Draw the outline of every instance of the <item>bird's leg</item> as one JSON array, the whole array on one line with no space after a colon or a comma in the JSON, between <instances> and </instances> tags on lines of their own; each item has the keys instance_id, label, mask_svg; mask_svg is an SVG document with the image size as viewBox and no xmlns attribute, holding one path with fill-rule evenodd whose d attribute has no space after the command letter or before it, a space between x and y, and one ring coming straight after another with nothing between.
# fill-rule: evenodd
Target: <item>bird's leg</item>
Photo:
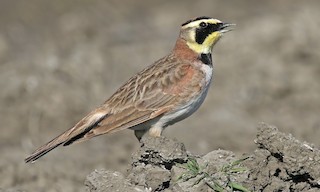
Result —
<instances>
[{"instance_id":1,"label":"bird's leg","mask_svg":"<svg viewBox=\"0 0 320 192\"><path fill-rule=\"evenodd\" d=\"M161 136L163 129L162 127L151 127L148 132L149 132L149 135L153 137L161 137Z\"/></svg>"},{"instance_id":2,"label":"bird's leg","mask_svg":"<svg viewBox=\"0 0 320 192\"><path fill-rule=\"evenodd\" d=\"M145 130L134 130L134 133L137 139L140 141L143 136L147 131Z\"/></svg>"},{"instance_id":3,"label":"bird's leg","mask_svg":"<svg viewBox=\"0 0 320 192\"><path fill-rule=\"evenodd\" d=\"M158 127L152 127L148 130L134 130L134 133L137 139L140 141L143 136L144 136L147 131L149 135L149 136L154 137L161 137L161 136L163 129L164 128Z\"/></svg>"}]
</instances>

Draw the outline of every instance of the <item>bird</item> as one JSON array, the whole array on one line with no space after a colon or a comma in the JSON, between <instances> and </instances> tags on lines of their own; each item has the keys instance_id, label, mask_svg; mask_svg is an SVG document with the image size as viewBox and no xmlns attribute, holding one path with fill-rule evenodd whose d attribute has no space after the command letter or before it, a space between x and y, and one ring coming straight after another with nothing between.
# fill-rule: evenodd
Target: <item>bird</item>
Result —
<instances>
[{"instance_id":1,"label":"bird","mask_svg":"<svg viewBox=\"0 0 320 192\"><path fill-rule=\"evenodd\" d=\"M146 133L153 137L160 137L165 128L188 117L196 111L203 102L208 92L213 75L212 48L225 33L233 29L234 24L226 23L211 17L203 16L188 20L181 25L180 32L174 47L168 55L155 62L136 74L127 81L108 99L102 104L84 117L72 127L37 149L29 156L24 159L26 163L33 162L59 146L67 146L74 143L78 143L100 135L112 133L127 129L133 130L136 137L140 140Z\"/></svg>"}]
</instances>

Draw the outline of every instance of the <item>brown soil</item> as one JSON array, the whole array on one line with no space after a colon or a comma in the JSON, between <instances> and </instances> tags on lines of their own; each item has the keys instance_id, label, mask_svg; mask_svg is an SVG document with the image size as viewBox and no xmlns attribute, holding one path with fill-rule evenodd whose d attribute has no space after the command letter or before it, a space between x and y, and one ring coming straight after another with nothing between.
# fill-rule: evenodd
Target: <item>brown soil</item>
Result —
<instances>
[{"instance_id":1,"label":"brown soil","mask_svg":"<svg viewBox=\"0 0 320 192\"><path fill-rule=\"evenodd\" d=\"M33 165L24 164L23 159L37 147L46 142L71 126L92 109L101 103L132 75L166 54L172 47L178 34L179 25L191 17L206 15L237 24L236 30L227 34L214 49L215 73L214 81L204 105L191 117L182 122L168 128L164 135L170 138L175 138L184 144L190 153L201 155L216 149L232 150L238 158L244 153L250 154L256 148L253 141L256 133L256 126L261 120L275 125L285 133L290 133L300 140L305 140L319 147L320 123L320 64L320 37L320 1L301 1L295 0L273 1L220 1L216 0L184 1L101 1L71 0L43 1L39 0L21 1L2 0L0 4L0 118L1 125L0 144L0 188L27 191L71 192L85 191L83 183L87 175L95 169L103 168L125 174L133 152L139 150L139 144L131 131L124 131L98 138L85 143L57 149ZM296 170L281 166L274 170L280 181L290 177ZM272 154L259 152L257 159L268 157L276 162ZM249 176L263 181L258 169ZM305 175L291 181L316 177ZM302 190L303 186L315 186L311 181L308 185L298 183ZM263 164L252 164L263 169ZM287 185L278 184L287 189Z\"/></svg>"}]
</instances>

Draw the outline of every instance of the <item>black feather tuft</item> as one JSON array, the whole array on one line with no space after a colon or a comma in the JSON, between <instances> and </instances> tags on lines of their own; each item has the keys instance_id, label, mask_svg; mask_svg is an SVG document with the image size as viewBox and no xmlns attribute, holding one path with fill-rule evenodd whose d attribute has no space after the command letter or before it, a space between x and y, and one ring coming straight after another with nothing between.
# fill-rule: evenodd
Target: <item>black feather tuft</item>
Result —
<instances>
[{"instance_id":1,"label":"black feather tuft","mask_svg":"<svg viewBox=\"0 0 320 192\"><path fill-rule=\"evenodd\" d=\"M198 17L194 19L189 20L182 24L181 26L184 26L190 23L198 20L207 19L213 19L211 17L203 16L199 17Z\"/></svg>"}]
</instances>

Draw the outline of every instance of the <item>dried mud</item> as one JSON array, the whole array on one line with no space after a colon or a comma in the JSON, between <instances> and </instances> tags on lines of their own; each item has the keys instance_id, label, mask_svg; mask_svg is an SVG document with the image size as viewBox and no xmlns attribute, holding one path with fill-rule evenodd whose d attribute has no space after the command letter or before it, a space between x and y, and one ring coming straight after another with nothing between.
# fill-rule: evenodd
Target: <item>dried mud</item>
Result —
<instances>
[{"instance_id":1,"label":"dried mud","mask_svg":"<svg viewBox=\"0 0 320 192\"><path fill-rule=\"evenodd\" d=\"M258 132L256 142L257 148L253 153L243 157L238 157L231 151L218 150L210 152L203 156L196 156L186 151L184 145L175 140L171 140L166 138L151 138L147 137L142 140L141 147L132 157L132 162L128 169L126 176L118 172L102 170L104 169L97 170L88 175L85 184L88 192L117 191L127 192L134 191L163 191L167 192L174 191L186 191L190 192L207 191L214 191L213 183L218 183L221 188L225 191L233 191L231 187L229 186L230 182L236 183L248 191L320 191L320 151L311 144L299 141L290 135L279 132L276 127L261 123L258 128ZM188 169L183 165L187 164L190 159L195 159L199 165L199 172L185 179L181 176L186 176ZM244 168L240 171L236 172L221 171L226 169L227 166L235 162L240 159L242 160L236 166L236 168Z\"/></svg>"}]
</instances>

